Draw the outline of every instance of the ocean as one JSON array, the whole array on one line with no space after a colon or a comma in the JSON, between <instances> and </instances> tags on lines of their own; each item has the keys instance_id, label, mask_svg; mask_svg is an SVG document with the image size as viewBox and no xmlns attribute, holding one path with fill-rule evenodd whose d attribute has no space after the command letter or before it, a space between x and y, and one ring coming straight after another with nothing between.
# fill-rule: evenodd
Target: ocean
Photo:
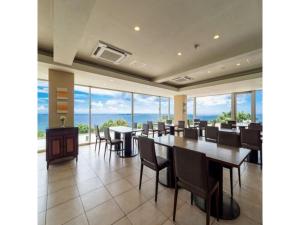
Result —
<instances>
[{"instance_id":1,"label":"ocean","mask_svg":"<svg viewBox=\"0 0 300 225\"><path fill-rule=\"evenodd\" d=\"M101 125L106 121L111 119L112 120L122 119L127 121L130 126L131 124L131 114L93 114L91 120L91 122L92 126L97 125ZM135 114L134 117L134 121L138 123L143 123L149 121L158 121L160 115L156 114ZM48 114L38 114L38 130L40 131L44 131L48 126ZM75 126L81 123L82 124L88 124L89 122L89 115L87 114L75 114L74 117L74 122ZM218 115L201 115L200 118L198 117L200 116L195 117L203 120L205 120L210 121L216 119ZM261 122L262 120L262 115L258 113L256 121ZM188 119L192 119L193 115L189 113L188 118ZM173 115L170 116L173 117Z\"/></svg>"}]
</instances>

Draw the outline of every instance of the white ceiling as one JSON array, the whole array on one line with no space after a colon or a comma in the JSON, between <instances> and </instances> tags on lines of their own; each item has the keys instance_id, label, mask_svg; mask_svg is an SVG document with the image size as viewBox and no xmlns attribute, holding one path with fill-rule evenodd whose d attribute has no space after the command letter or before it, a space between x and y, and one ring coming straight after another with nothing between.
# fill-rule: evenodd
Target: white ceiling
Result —
<instances>
[{"instance_id":1,"label":"white ceiling","mask_svg":"<svg viewBox=\"0 0 300 225\"><path fill-rule=\"evenodd\" d=\"M153 0L126 0L126 4L121 0L38 0L38 48L42 50L53 52L53 59L55 63L70 67L74 66L74 59L87 62L93 63L97 71L100 67L104 70L112 69L122 77L122 82L127 81L133 82L133 78L137 78L150 81L146 84L156 88L159 83L167 84L174 87L191 86L198 82L204 82L210 79L222 79L225 75L238 73L262 67L262 5L261 0L233 0L229 1L211 0L165 0L161 1ZM99 40L109 43L132 53L132 55L126 59L119 65L111 64L93 59L90 55ZM180 76L188 76L193 79L187 82L177 83L171 80ZM104 79L101 73L97 72L85 79L94 79ZM133 30L134 26L138 26L142 29L138 32ZM212 36L219 34L220 38L215 40ZM145 85L144 81L138 80L138 84ZM194 48L194 44L199 44L198 49ZM177 52L182 52L181 56L177 56ZM80 76L85 76L81 69ZM115 74L113 78L119 77ZM87 82L83 78L82 82ZM171 91L167 88L166 92Z\"/></svg>"}]
</instances>

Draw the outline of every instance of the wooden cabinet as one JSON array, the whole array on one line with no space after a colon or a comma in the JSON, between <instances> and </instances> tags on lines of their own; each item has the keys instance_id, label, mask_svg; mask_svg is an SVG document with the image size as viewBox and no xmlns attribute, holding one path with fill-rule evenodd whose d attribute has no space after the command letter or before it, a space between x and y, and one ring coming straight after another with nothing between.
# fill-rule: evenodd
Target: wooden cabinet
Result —
<instances>
[{"instance_id":1,"label":"wooden cabinet","mask_svg":"<svg viewBox=\"0 0 300 225\"><path fill-rule=\"evenodd\" d=\"M78 159L78 128L76 127L70 127L66 128L55 128L47 129L46 132L46 152L47 170L51 161L67 157L71 157Z\"/></svg>"}]
</instances>

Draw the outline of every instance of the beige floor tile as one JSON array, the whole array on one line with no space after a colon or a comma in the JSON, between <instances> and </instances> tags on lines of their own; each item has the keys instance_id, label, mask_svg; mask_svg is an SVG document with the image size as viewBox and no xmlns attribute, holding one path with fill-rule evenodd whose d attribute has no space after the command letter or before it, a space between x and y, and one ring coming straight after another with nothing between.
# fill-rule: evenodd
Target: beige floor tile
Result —
<instances>
[{"instance_id":1,"label":"beige floor tile","mask_svg":"<svg viewBox=\"0 0 300 225\"><path fill-rule=\"evenodd\" d=\"M140 174L138 173L136 174L134 174L129 176L124 179L128 180L133 186L135 186L139 185ZM144 183L150 180L151 178L149 177L145 174L143 174L142 181L142 183Z\"/></svg>"},{"instance_id":2,"label":"beige floor tile","mask_svg":"<svg viewBox=\"0 0 300 225\"><path fill-rule=\"evenodd\" d=\"M262 223L262 205L260 204L256 204L251 201L251 202L245 199L241 198L236 199L240 207L240 213L250 218L256 222L258 223Z\"/></svg>"},{"instance_id":3,"label":"beige floor tile","mask_svg":"<svg viewBox=\"0 0 300 225\"><path fill-rule=\"evenodd\" d=\"M108 225L112 224L124 216L124 214L118 206L113 200L110 200L86 212L87 217L90 225Z\"/></svg>"},{"instance_id":4,"label":"beige floor tile","mask_svg":"<svg viewBox=\"0 0 300 225\"><path fill-rule=\"evenodd\" d=\"M86 217L85 214L81 214L81 215L75 218L64 224L65 225L89 225Z\"/></svg>"},{"instance_id":5,"label":"beige floor tile","mask_svg":"<svg viewBox=\"0 0 300 225\"><path fill-rule=\"evenodd\" d=\"M82 195L98 188L103 187L103 185L99 178L98 177L94 177L94 178L89 179L82 182L78 182L77 185L80 195Z\"/></svg>"},{"instance_id":6,"label":"beige floor tile","mask_svg":"<svg viewBox=\"0 0 300 225\"><path fill-rule=\"evenodd\" d=\"M46 211L43 212L38 214L38 225L45 225L46 221L45 222L46 215Z\"/></svg>"},{"instance_id":7,"label":"beige floor tile","mask_svg":"<svg viewBox=\"0 0 300 225\"><path fill-rule=\"evenodd\" d=\"M49 173L48 182L53 182L57 181L71 177L73 177L73 173L71 169L66 169L66 170L58 172L54 172L50 174Z\"/></svg>"},{"instance_id":8,"label":"beige floor tile","mask_svg":"<svg viewBox=\"0 0 300 225\"><path fill-rule=\"evenodd\" d=\"M142 205L128 215L129 220L130 220L133 225L160 225L164 223L167 219L168 218L161 213L156 207L149 202L146 202L146 203Z\"/></svg>"},{"instance_id":9,"label":"beige floor tile","mask_svg":"<svg viewBox=\"0 0 300 225\"><path fill-rule=\"evenodd\" d=\"M223 220L215 221L213 225L261 225L261 223L257 223L251 219L246 216L245 216L241 214L237 219L233 220Z\"/></svg>"},{"instance_id":10,"label":"beige floor tile","mask_svg":"<svg viewBox=\"0 0 300 225\"><path fill-rule=\"evenodd\" d=\"M89 180L90 179L97 177L97 176L94 172L90 171L88 171L84 172L75 174L75 176L74 177L77 182L77 183Z\"/></svg>"},{"instance_id":11,"label":"beige floor tile","mask_svg":"<svg viewBox=\"0 0 300 225\"><path fill-rule=\"evenodd\" d=\"M53 193L67 187L74 186L76 185L74 184L76 184L74 179L72 178L74 177L68 177L68 178L54 182L49 183L48 186L48 194Z\"/></svg>"},{"instance_id":12,"label":"beige floor tile","mask_svg":"<svg viewBox=\"0 0 300 225\"><path fill-rule=\"evenodd\" d=\"M128 180L122 179L120 180L115 182L107 185L106 187L111 194L113 195L111 196L116 196L131 189L132 188L134 187L127 181Z\"/></svg>"},{"instance_id":13,"label":"beige floor tile","mask_svg":"<svg viewBox=\"0 0 300 225\"><path fill-rule=\"evenodd\" d=\"M75 198L80 195L76 187L74 186L70 186L72 187L69 187L62 189L61 190L48 195L47 203L47 207L48 209L54 206Z\"/></svg>"},{"instance_id":14,"label":"beige floor tile","mask_svg":"<svg viewBox=\"0 0 300 225\"><path fill-rule=\"evenodd\" d=\"M81 198L84 208L86 211L91 209L95 207L112 198L112 197L108 191L103 187L102 188L96 189L95 190L90 192L86 194L81 196Z\"/></svg>"},{"instance_id":15,"label":"beige floor tile","mask_svg":"<svg viewBox=\"0 0 300 225\"><path fill-rule=\"evenodd\" d=\"M46 219L46 224L49 225L60 225L67 222L83 213L83 209L81 201L79 198L76 198L52 208L47 210Z\"/></svg>"},{"instance_id":16,"label":"beige floor tile","mask_svg":"<svg viewBox=\"0 0 300 225\"><path fill-rule=\"evenodd\" d=\"M173 213L174 199L174 195L172 192L168 191L163 191L159 193L157 198L157 202L156 203L154 198L151 199L151 203L153 204L161 211L168 217L170 217ZM179 198L177 198L177 210L178 210L183 206L185 202Z\"/></svg>"},{"instance_id":17,"label":"beige floor tile","mask_svg":"<svg viewBox=\"0 0 300 225\"><path fill-rule=\"evenodd\" d=\"M163 225L173 225L176 224L172 222L174 221L172 221L170 219L166 221Z\"/></svg>"},{"instance_id":18,"label":"beige floor tile","mask_svg":"<svg viewBox=\"0 0 300 225\"><path fill-rule=\"evenodd\" d=\"M176 224L183 225L206 225L206 214L199 209L194 206L188 205L190 204L185 203L176 213L176 220L175 218ZM213 224L214 222L214 218L212 217L210 217L210 224Z\"/></svg>"},{"instance_id":19,"label":"beige floor tile","mask_svg":"<svg viewBox=\"0 0 300 225\"><path fill-rule=\"evenodd\" d=\"M109 172L101 173L103 172L98 172L98 175L103 183L104 184L106 185L112 183L121 179L122 179L122 177L119 173L115 172Z\"/></svg>"},{"instance_id":20,"label":"beige floor tile","mask_svg":"<svg viewBox=\"0 0 300 225\"><path fill-rule=\"evenodd\" d=\"M127 217L123 217L123 218L114 223L113 225L132 225L128 218Z\"/></svg>"},{"instance_id":21,"label":"beige floor tile","mask_svg":"<svg viewBox=\"0 0 300 225\"><path fill-rule=\"evenodd\" d=\"M130 191L123 193L119 195L114 198L115 200L124 212L127 214L131 211L139 206L146 201L146 198L140 193L135 189L131 189Z\"/></svg>"},{"instance_id":22,"label":"beige floor tile","mask_svg":"<svg viewBox=\"0 0 300 225\"><path fill-rule=\"evenodd\" d=\"M128 166L117 170L116 172L120 174L123 178L126 177L130 176L131 175L139 173L139 169L138 171L134 166Z\"/></svg>"},{"instance_id":23,"label":"beige floor tile","mask_svg":"<svg viewBox=\"0 0 300 225\"><path fill-rule=\"evenodd\" d=\"M142 183L140 191L138 186L135 187L135 189L136 189L142 193L147 199L149 199L155 196L155 179L150 179L150 180L144 183ZM158 193L159 193L165 189L159 184L158 187Z\"/></svg>"}]
</instances>

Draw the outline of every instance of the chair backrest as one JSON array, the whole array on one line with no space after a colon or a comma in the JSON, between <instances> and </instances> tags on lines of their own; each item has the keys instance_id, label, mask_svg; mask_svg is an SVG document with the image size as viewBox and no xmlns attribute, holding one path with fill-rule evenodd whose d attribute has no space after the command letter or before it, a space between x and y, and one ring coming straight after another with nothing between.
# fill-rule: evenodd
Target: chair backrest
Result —
<instances>
[{"instance_id":1,"label":"chair backrest","mask_svg":"<svg viewBox=\"0 0 300 225\"><path fill-rule=\"evenodd\" d=\"M221 123L221 128L228 129L232 129L232 124L225 123Z\"/></svg>"},{"instance_id":2,"label":"chair backrest","mask_svg":"<svg viewBox=\"0 0 300 225\"><path fill-rule=\"evenodd\" d=\"M250 123L248 126L249 129L255 129L261 131L262 131L262 125L259 123Z\"/></svg>"},{"instance_id":3,"label":"chair backrest","mask_svg":"<svg viewBox=\"0 0 300 225\"><path fill-rule=\"evenodd\" d=\"M160 132L165 131L165 123L163 122L158 122L158 129Z\"/></svg>"},{"instance_id":4,"label":"chair backrest","mask_svg":"<svg viewBox=\"0 0 300 225\"><path fill-rule=\"evenodd\" d=\"M236 122L235 120L234 120L228 120L227 123L232 125L237 123Z\"/></svg>"},{"instance_id":5,"label":"chair backrest","mask_svg":"<svg viewBox=\"0 0 300 225\"><path fill-rule=\"evenodd\" d=\"M174 160L175 174L176 180L181 182L181 183L185 184L185 188L188 187L192 188L194 190L188 190L196 193L196 192L200 190L207 192L208 190L208 161L205 154L200 152L193 151L178 147L174 146Z\"/></svg>"},{"instance_id":6,"label":"chair backrest","mask_svg":"<svg viewBox=\"0 0 300 225\"><path fill-rule=\"evenodd\" d=\"M185 121L178 121L178 128L185 128Z\"/></svg>"},{"instance_id":7,"label":"chair backrest","mask_svg":"<svg viewBox=\"0 0 300 225\"><path fill-rule=\"evenodd\" d=\"M241 143L243 147L248 147L255 146L259 149L261 149L261 145L262 143L261 139L260 130L252 129L242 129L240 130L241 138Z\"/></svg>"},{"instance_id":8,"label":"chair backrest","mask_svg":"<svg viewBox=\"0 0 300 225\"><path fill-rule=\"evenodd\" d=\"M133 122L132 124L132 128L137 129L137 122Z\"/></svg>"},{"instance_id":9,"label":"chair backrest","mask_svg":"<svg viewBox=\"0 0 300 225\"><path fill-rule=\"evenodd\" d=\"M99 126L97 125L93 126L95 127L95 131L96 139L97 137L100 138L100 133Z\"/></svg>"},{"instance_id":10,"label":"chair backrest","mask_svg":"<svg viewBox=\"0 0 300 225\"><path fill-rule=\"evenodd\" d=\"M157 167L157 160L155 152L155 149L154 140L147 137L139 136L138 139L138 146L140 154L140 158L145 161L152 166L154 166L156 169Z\"/></svg>"},{"instance_id":11,"label":"chair backrest","mask_svg":"<svg viewBox=\"0 0 300 225\"><path fill-rule=\"evenodd\" d=\"M166 124L172 124L172 120L166 120Z\"/></svg>"},{"instance_id":12,"label":"chair backrest","mask_svg":"<svg viewBox=\"0 0 300 225\"><path fill-rule=\"evenodd\" d=\"M104 130L104 136L106 140L111 141L110 132L109 128L107 127L105 127Z\"/></svg>"},{"instance_id":13,"label":"chair backrest","mask_svg":"<svg viewBox=\"0 0 300 225\"><path fill-rule=\"evenodd\" d=\"M202 128L206 127L208 124L208 122L206 121L200 121L199 123L199 127Z\"/></svg>"},{"instance_id":14,"label":"chair backrest","mask_svg":"<svg viewBox=\"0 0 300 225\"><path fill-rule=\"evenodd\" d=\"M149 132L149 125L147 124L143 124L142 136L143 135L144 135L148 136Z\"/></svg>"},{"instance_id":15,"label":"chair backrest","mask_svg":"<svg viewBox=\"0 0 300 225\"><path fill-rule=\"evenodd\" d=\"M217 142L218 138L218 132L219 128L217 127L211 126L207 126L205 129L205 139L209 139L214 140Z\"/></svg>"},{"instance_id":16,"label":"chair backrest","mask_svg":"<svg viewBox=\"0 0 300 225\"><path fill-rule=\"evenodd\" d=\"M240 147L240 137L237 133L233 132L219 131L218 132L218 142L219 144L231 146L236 147Z\"/></svg>"},{"instance_id":17,"label":"chair backrest","mask_svg":"<svg viewBox=\"0 0 300 225\"><path fill-rule=\"evenodd\" d=\"M153 130L153 122L151 121L147 121L147 123L149 127L149 129Z\"/></svg>"},{"instance_id":18,"label":"chair backrest","mask_svg":"<svg viewBox=\"0 0 300 225\"><path fill-rule=\"evenodd\" d=\"M197 129L189 128L184 128L184 137L187 138L196 139L197 141L198 137L198 131Z\"/></svg>"}]
</instances>

